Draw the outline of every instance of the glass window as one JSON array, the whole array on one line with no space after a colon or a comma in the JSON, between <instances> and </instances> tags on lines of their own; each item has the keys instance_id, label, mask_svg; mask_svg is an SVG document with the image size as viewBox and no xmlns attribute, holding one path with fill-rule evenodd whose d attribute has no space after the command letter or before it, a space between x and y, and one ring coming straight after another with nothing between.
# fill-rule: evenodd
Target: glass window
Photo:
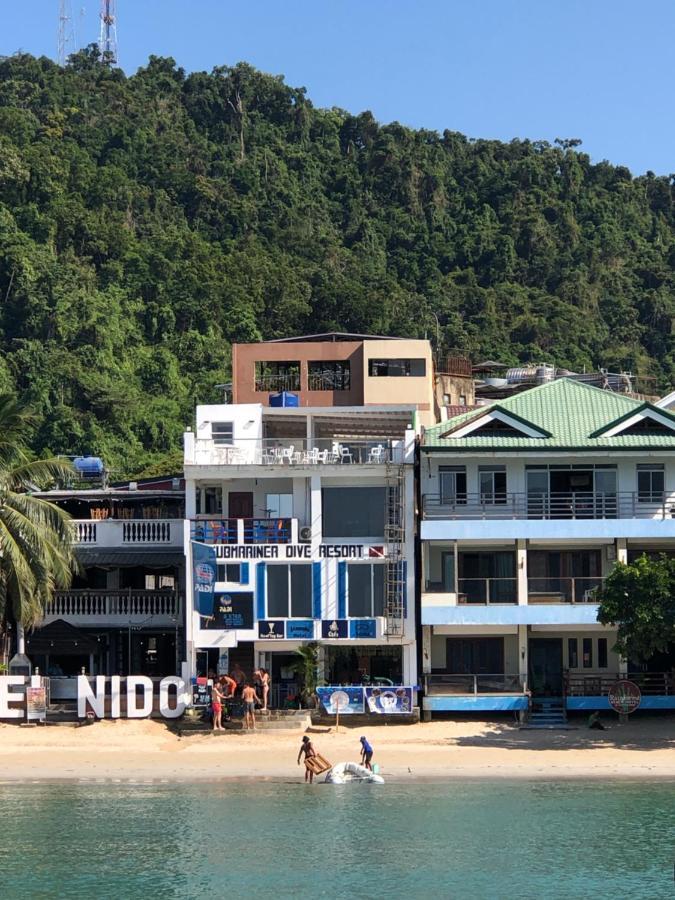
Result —
<instances>
[{"instance_id":1,"label":"glass window","mask_svg":"<svg viewBox=\"0 0 675 900\"><path fill-rule=\"evenodd\" d=\"M467 500L466 487L466 471L465 467L461 467L441 466L439 470L439 476L441 504L466 504Z\"/></svg>"},{"instance_id":2,"label":"glass window","mask_svg":"<svg viewBox=\"0 0 675 900\"><path fill-rule=\"evenodd\" d=\"M213 422L211 426L211 433L214 444L219 445L232 445L233 441L233 422Z\"/></svg>"},{"instance_id":3,"label":"glass window","mask_svg":"<svg viewBox=\"0 0 675 900\"><path fill-rule=\"evenodd\" d=\"M583 638L583 668L593 668L593 642L592 638Z\"/></svg>"},{"instance_id":4,"label":"glass window","mask_svg":"<svg viewBox=\"0 0 675 900\"><path fill-rule=\"evenodd\" d=\"M638 502L662 502L665 490L665 477L663 465L637 465L637 474Z\"/></svg>"},{"instance_id":5,"label":"glass window","mask_svg":"<svg viewBox=\"0 0 675 900\"><path fill-rule=\"evenodd\" d=\"M506 504L506 471L504 466L497 466L495 467L479 467L479 484L481 499L481 503L492 504Z\"/></svg>"},{"instance_id":6,"label":"glass window","mask_svg":"<svg viewBox=\"0 0 675 900\"><path fill-rule=\"evenodd\" d=\"M348 564L348 616L353 617L365 617L382 616L384 612L385 565L379 564Z\"/></svg>"},{"instance_id":7,"label":"glass window","mask_svg":"<svg viewBox=\"0 0 675 900\"><path fill-rule=\"evenodd\" d=\"M308 389L314 391L345 391L350 389L350 361L309 361L308 366Z\"/></svg>"},{"instance_id":8,"label":"glass window","mask_svg":"<svg viewBox=\"0 0 675 900\"><path fill-rule=\"evenodd\" d=\"M386 487L354 487L324 488L322 492L323 514L323 535L330 538L343 537L366 537L381 538L384 534L384 529L386 498Z\"/></svg>"},{"instance_id":9,"label":"glass window","mask_svg":"<svg viewBox=\"0 0 675 900\"><path fill-rule=\"evenodd\" d=\"M578 642L576 638L570 638L568 641L568 668L578 668Z\"/></svg>"},{"instance_id":10,"label":"glass window","mask_svg":"<svg viewBox=\"0 0 675 900\"><path fill-rule=\"evenodd\" d=\"M220 515L222 512L222 491L220 487L212 486L208 486L197 490L196 494L197 504L197 514L208 515Z\"/></svg>"},{"instance_id":11,"label":"glass window","mask_svg":"<svg viewBox=\"0 0 675 900\"><path fill-rule=\"evenodd\" d=\"M287 518L291 518L293 511L293 497L292 493L284 493L282 494L266 494L266 500L265 504L267 517L272 519Z\"/></svg>"},{"instance_id":12,"label":"glass window","mask_svg":"<svg viewBox=\"0 0 675 900\"><path fill-rule=\"evenodd\" d=\"M606 638L598 638L598 668L608 668L608 644Z\"/></svg>"},{"instance_id":13,"label":"glass window","mask_svg":"<svg viewBox=\"0 0 675 900\"><path fill-rule=\"evenodd\" d=\"M312 617L312 588L311 565L280 565L267 565L267 614L269 618Z\"/></svg>"},{"instance_id":14,"label":"glass window","mask_svg":"<svg viewBox=\"0 0 675 900\"><path fill-rule=\"evenodd\" d=\"M227 564L225 567L225 581L229 583L241 583L241 569L240 564Z\"/></svg>"},{"instance_id":15,"label":"glass window","mask_svg":"<svg viewBox=\"0 0 675 900\"><path fill-rule=\"evenodd\" d=\"M256 361L255 366L255 391L293 391L300 390L300 363L293 361Z\"/></svg>"},{"instance_id":16,"label":"glass window","mask_svg":"<svg viewBox=\"0 0 675 900\"><path fill-rule=\"evenodd\" d=\"M426 374L426 361L424 358L416 359L369 359L369 376L374 377L424 377Z\"/></svg>"}]
</instances>

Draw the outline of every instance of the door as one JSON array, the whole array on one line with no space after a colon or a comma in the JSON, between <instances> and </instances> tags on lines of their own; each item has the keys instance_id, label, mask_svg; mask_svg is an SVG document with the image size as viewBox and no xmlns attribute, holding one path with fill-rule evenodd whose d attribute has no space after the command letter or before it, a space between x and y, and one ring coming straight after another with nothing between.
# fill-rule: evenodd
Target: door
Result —
<instances>
[{"instance_id":1,"label":"door","mask_svg":"<svg viewBox=\"0 0 675 900\"><path fill-rule=\"evenodd\" d=\"M533 696L561 697L562 693L563 670L562 665L562 638L531 638L528 646L529 660L529 683Z\"/></svg>"},{"instance_id":2,"label":"door","mask_svg":"<svg viewBox=\"0 0 675 900\"><path fill-rule=\"evenodd\" d=\"M474 675L485 674L503 674L504 666L503 637L491 637L489 638L446 638L446 650L447 670L448 674L470 674Z\"/></svg>"},{"instance_id":3,"label":"door","mask_svg":"<svg viewBox=\"0 0 675 900\"><path fill-rule=\"evenodd\" d=\"M253 518L253 492L230 492L228 495L228 514L230 518L241 519L249 519Z\"/></svg>"}]
</instances>

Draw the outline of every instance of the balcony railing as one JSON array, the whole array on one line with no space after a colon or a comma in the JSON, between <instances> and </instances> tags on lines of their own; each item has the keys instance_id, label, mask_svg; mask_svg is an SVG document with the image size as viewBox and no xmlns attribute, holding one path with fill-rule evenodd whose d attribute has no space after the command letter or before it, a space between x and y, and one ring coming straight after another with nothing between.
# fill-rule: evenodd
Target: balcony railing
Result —
<instances>
[{"instance_id":1,"label":"balcony railing","mask_svg":"<svg viewBox=\"0 0 675 900\"><path fill-rule=\"evenodd\" d=\"M56 592L47 613L49 618L71 617L81 619L95 618L127 621L136 618L142 619L155 617L176 618L181 615L183 597L172 590L149 591L128 589L124 590L106 590L74 589Z\"/></svg>"},{"instance_id":2,"label":"balcony railing","mask_svg":"<svg viewBox=\"0 0 675 900\"><path fill-rule=\"evenodd\" d=\"M452 497L427 493L423 499L423 512L426 519L483 519L487 520L508 519L551 519L556 520L637 518L660 519L675 518L675 493L671 492L647 494L634 492L605 493L599 492L531 493L509 493L499 494L483 494L459 493Z\"/></svg>"},{"instance_id":3,"label":"balcony railing","mask_svg":"<svg viewBox=\"0 0 675 900\"><path fill-rule=\"evenodd\" d=\"M108 519L106 520L73 520L71 524L74 536L73 541L79 545L89 545L105 547L119 547L133 545L156 545L182 547L182 519L117 520Z\"/></svg>"},{"instance_id":4,"label":"balcony railing","mask_svg":"<svg viewBox=\"0 0 675 900\"><path fill-rule=\"evenodd\" d=\"M286 374L265 374L256 376L255 381L255 392L265 392L300 391L301 387L300 377L300 373L296 371Z\"/></svg>"},{"instance_id":5,"label":"balcony railing","mask_svg":"<svg viewBox=\"0 0 675 900\"><path fill-rule=\"evenodd\" d=\"M404 441L375 438L354 440L325 438L308 439L300 438L268 438L259 440L242 440L230 446L215 444L211 439L198 439L194 441L194 453L186 452L186 462L201 465L268 465L285 466L344 465L376 465L391 462L404 463Z\"/></svg>"},{"instance_id":6,"label":"balcony railing","mask_svg":"<svg viewBox=\"0 0 675 900\"><path fill-rule=\"evenodd\" d=\"M298 519L283 518L279 519L252 519L222 518L215 517L195 519L191 521L191 536L193 540L210 544L279 544L296 543L298 539Z\"/></svg>"},{"instance_id":7,"label":"balcony railing","mask_svg":"<svg viewBox=\"0 0 675 900\"><path fill-rule=\"evenodd\" d=\"M565 693L569 696L606 696L618 680L629 680L637 684L643 694L648 695L670 696L675 695L675 679L671 673L646 673L638 672L625 675L613 674L615 675L591 674L585 675L567 674L565 678Z\"/></svg>"},{"instance_id":8,"label":"balcony railing","mask_svg":"<svg viewBox=\"0 0 675 900\"><path fill-rule=\"evenodd\" d=\"M508 578L491 577L493 578L458 578L458 603L463 604L514 604L518 602L517 591L517 581L516 577Z\"/></svg>"},{"instance_id":9,"label":"balcony railing","mask_svg":"<svg viewBox=\"0 0 675 900\"><path fill-rule=\"evenodd\" d=\"M425 691L427 695L467 695L515 693L524 693L524 678L518 674L433 674L425 676Z\"/></svg>"},{"instance_id":10,"label":"balcony railing","mask_svg":"<svg viewBox=\"0 0 675 900\"><path fill-rule=\"evenodd\" d=\"M528 578L528 603L597 603L596 592L603 584L605 579L601 577L549 577L537 578Z\"/></svg>"}]
</instances>

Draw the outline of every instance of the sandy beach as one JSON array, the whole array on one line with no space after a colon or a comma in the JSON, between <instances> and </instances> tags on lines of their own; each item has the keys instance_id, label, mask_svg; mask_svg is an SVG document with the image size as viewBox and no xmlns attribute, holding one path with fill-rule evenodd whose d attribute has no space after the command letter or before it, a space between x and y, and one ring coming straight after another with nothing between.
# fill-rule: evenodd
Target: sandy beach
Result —
<instances>
[{"instance_id":1,"label":"sandy beach","mask_svg":"<svg viewBox=\"0 0 675 900\"><path fill-rule=\"evenodd\" d=\"M521 731L508 723L472 721L423 723L406 726L369 726L366 731L383 775L395 779L509 778L556 779L575 778L655 778L675 779L675 717L644 718L601 732L588 730L583 724L576 730L543 732ZM0 781L35 780L208 780L262 778L301 780L304 770L295 763L302 734L299 730L178 736L156 720L128 721L101 721L87 727L21 727L0 724ZM318 751L331 762L358 760L360 730L341 726L339 734L317 728L311 735Z\"/></svg>"}]
</instances>

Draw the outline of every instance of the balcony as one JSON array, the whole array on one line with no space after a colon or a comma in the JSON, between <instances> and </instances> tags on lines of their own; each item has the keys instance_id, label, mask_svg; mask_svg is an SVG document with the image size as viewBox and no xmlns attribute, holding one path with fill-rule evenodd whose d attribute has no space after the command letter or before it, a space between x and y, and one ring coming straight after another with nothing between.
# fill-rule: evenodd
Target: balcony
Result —
<instances>
[{"instance_id":1,"label":"balcony","mask_svg":"<svg viewBox=\"0 0 675 900\"><path fill-rule=\"evenodd\" d=\"M491 495L463 493L451 498L433 494L425 494L423 500L423 514L426 519L477 520L520 519L551 520L626 519L638 518L653 519L675 519L675 494L671 492L647 495L634 492L604 493L598 492L575 492L540 494L508 493Z\"/></svg>"},{"instance_id":2,"label":"balcony","mask_svg":"<svg viewBox=\"0 0 675 900\"><path fill-rule=\"evenodd\" d=\"M75 589L55 592L54 599L45 618L43 625L57 619L65 619L72 624L81 626L92 625L108 626L138 624L173 626L182 617L183 603L183 596L174 591L164 590L154 591L129 589L121 590L110 590Z\"/></svg>"},{"instance_id":3,"label":"balcony","mask_svg":"<svg viewBox=\"0 0 675 900\"><path fill-rule=\"evenodd\" d=\"M191 520L191 538L196 541L209 544L286 544L298 542L298 520L293 518L271 519L248 519L206 517Z\"/></svg>"},{"instance_id":4,"label":"balcony","mask_svg":"<svg viewBox=\"0 0 675 900\"><path fill-rule=\"evenodd\" d=\"M591 674L585 675L567 674L565 678L565 692L567 697L606 696L618 680L629 680L638 685L642 694L646 696L670 696L675 697L675 680L672 673L648 673L638 672L625 675L613 674Z\"/></svg>"},{"instance_id":5,"label":"balcony","mask_svg":"<svg viewBox=\"0 0 675 900\"><path fill-rule=\"evenodd\" d=\"M390 462L402 463L406 461L403 441L376 438L359 440L339 440L331 438L265 438L240 441L232 445L219 444L210 439L194 439L185 442L185 464L217 466L225 465L238 466L260 465L290 467L312 467L320 465L340 466L345 465L380 465Z\"/></svg>"},{"instance_id":6,"label":"balcony","mask_svg":"<svg viewBox=\"0 0 675 900\"><path fill-rule=\"evenodd\" d=\"M425 692L426 696L469 695L479 695L524 693L524 678L519 674L434 674L425 676Z\"/></svg>"},{"instance_id":7,"label":"balcony","mask_svg":"<svg viewBox=\"0 0 675 900\"><path fill-rule=\"evenodd\" d=\"M517 578L485 577L479 578L459 578L457 600L459 604L514 604L518 602L517 593Z\"/></svg>"},{"instance_id":8,"label":"balcony","mask_svg":"<svg viewBox=\"0 0 675 900\"><path fill-rule=\"evenodd\" d=\"M74 535L73 540L76 545L103 548L155 547L182 549L183 541L183 519L91 520L71 520Z\"/></svg>"},{"instance_id":9,"label":"balcony","mask_svg":"<svg viewBox=\"0 0 675 900\"><path fill-rule=\"evenodd\" d=\"M604 583L604 577L546 577L528 578L528 603L588 603L597 604L596 592Z\"/></svg>"}]
</instances>

